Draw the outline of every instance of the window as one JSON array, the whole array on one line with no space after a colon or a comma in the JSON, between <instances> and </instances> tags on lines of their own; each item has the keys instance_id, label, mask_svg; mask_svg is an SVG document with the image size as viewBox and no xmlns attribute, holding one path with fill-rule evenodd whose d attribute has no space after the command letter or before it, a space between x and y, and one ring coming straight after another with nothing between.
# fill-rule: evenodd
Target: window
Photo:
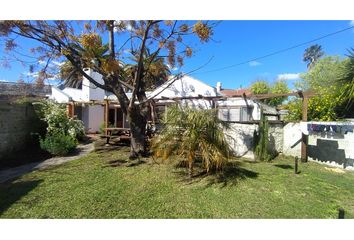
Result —
<instances>
[{"instance_id":1,"label":"window","mask_svg":"<svg viewBox=\"0 0 354 240\"><path fill-rule=\"evenodd\" d=\"M218 116L220 120L225 121L232 121L236 122L243 121L249 121L251 118L251 109L246 107L220 107L218 111Z\"/></svg>"}]
</instances>

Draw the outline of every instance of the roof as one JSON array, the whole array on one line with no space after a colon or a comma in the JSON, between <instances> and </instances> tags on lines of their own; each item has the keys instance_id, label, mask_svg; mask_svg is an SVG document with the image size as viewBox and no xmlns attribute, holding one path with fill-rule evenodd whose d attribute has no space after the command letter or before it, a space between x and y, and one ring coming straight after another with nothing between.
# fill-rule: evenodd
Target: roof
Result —
<instances>
[{"instance_id":1,"label":"roof","mask_svg":"<svg viewBox=\"0 0 354 240\"><path fill-rule=\"evenodd\" d=\"M49 85L45 85L42 87L40 87L34 84L26 83L6 82L0 82L0 97L3 98L16 97L21 96L42 97L46 97L46 96L51 94L51 86Z\"/></svg>"},{"instance_id":2,"label":"roof","mask_svg":"<svg viewBox=\"0 0 354 240\"><path fill-rule=\"evenodd\" d=\"M242 88L244 89L224 89L220 91L221 93L222 94L226 96L241 95L245 94L247 95L251 95L251 90L247 88Z\"/></svg>"},{"instance_id":3,"label":"roof","mask_svg":"<svg viewBox=\"0 0 354 240\"><path fill-rule=\"evenodd\" d=\"M159 98L164 97L183 97L206 96L216 96L217 94L216 89L203 82L188 75L183 75L182 77L175 79L176 76L171 76L169 80L151 92L148 96L149 97Z\"/></svg>"}]
</instances>

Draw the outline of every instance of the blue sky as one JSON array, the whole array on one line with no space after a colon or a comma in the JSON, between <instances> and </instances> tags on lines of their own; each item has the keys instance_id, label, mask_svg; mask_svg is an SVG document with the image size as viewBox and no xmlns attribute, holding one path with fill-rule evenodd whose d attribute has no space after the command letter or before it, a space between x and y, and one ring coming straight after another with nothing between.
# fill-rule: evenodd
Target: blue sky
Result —
<instances>
[{"instance_id":1,"label":"blue sky","mask_svg":"<svg viewBox=\"0 0 354 240\"><path fill-rule=\"evenodd\" d=\"M212 58L211 62L203 68L192 74L193 77L203 81L214 87L218 81L222 82L223 88L233 88L246 87L259 78L271 82L278 78L281 73L290 78L287 82L289 83L289 87L293 89L293 83L296 79L297 74L306 71L306 64L302 60L303 50L313 44L320 44L327 55L338 55L343 56L347 53L347 49L354 46L354 29L349 30L285 52L249 63L220 71L208 72L208 71L243 62L317 38L330 33L335 32L354 25L352 21L337 21L333 20L327 21L272 21L268 20L258 21L247 21L243 20L231 21L222 21L214 30L213 40L203 44L191 43L196 45L196 51L193 58L185 60L185 64L181 71L188 72L199 67L207 62ZM12 63L11 69L0 68L0 80L13 81L18 80L21 73L23 74L26 80L27 69L16 63ZM27 41L23 41L21 45L28 46L33 45ZM0 52L0 59L3 58L3 52Z\"/></svg>"}]
</instances>

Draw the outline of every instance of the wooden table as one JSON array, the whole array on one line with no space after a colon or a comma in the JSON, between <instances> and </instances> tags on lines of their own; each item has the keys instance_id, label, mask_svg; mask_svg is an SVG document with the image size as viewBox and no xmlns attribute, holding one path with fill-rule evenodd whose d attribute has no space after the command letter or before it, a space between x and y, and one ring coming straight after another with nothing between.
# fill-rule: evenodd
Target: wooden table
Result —
<instances>
[{"instance_id":1,"label":"wooden table","mask_svg":"<svg viewBox=\"0 0 354 240\"><path fill-rule=\"evenodd\" d=\"M109 140L110 140L112 136L116 136L120 139L130 139L130 128L123 128L111 127L109 128L104 128L104 129L107 134L102 136L102 137L107 139L106 144L109 144Z\"/></svg>"}]
</instances>

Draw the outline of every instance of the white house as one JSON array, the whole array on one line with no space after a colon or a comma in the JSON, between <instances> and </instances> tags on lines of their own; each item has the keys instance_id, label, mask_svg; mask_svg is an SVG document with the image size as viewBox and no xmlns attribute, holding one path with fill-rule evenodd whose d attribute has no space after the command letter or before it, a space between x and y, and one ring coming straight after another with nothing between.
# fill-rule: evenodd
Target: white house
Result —
<instances>
[{"instance_id":1,"label":"white house","mask_svg":"<svg viewBox=\"0 0 354 240\"><path fill-rule=\"evenodd\" d=\"M260 120L260 103L240 97L233 97L217 100L214 105L209 97L216 97L223 96L228 97L228 90L221 90L221 83L218 83L216 87L212 87L197 79L185 75L175 80L171 79L151 92L146 93L147 97L155 100L159 102L156 110L164 111L164 104L174 101L170 98L188 98L181 101L182 103L192 107L203 108L211 108L215 106L219 108L219 118L226 121L235 121L239 122L256 120ZM83 121L87 132L98 132L100 127L104 121L104 106L99 104L92 104L92 101L102 101L106 99L117 102L117 99L115 95L99 88L95 86L84 77L81 88L74 88L66 87L62 89L58 87L52 86L52 93L49 97L58 103L67 103L76 102L73 114ZM121 110L119 104L110 104L109 109L108 118L109 124L118 127L130 127L125 116ZM89 69L85 69L86 73L91 76L99 83L103 83L102 76ZM194 99L187 99L190 97L194 97ZM131 94L127 93L128 97Z\"/></svg>"}]
</instances>

